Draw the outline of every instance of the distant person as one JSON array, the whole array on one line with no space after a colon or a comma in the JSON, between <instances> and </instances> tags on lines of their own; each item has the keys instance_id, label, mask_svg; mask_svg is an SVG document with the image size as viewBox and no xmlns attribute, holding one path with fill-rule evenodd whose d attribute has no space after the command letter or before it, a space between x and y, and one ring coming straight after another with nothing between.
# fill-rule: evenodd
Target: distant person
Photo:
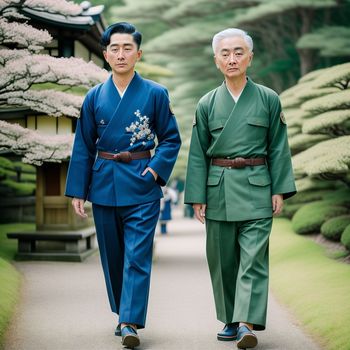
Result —
<instances>
[{"instance_id":1,"label":"distant person","mask_svg":"<svg viewBox=\"0 0 350 350\"><path fill-rule=\"evenodd\" d=\"M238 348L254 348L257 344L257 338L253 330L265 330L268 293L269 261L269 239L272 223L272 216L281 213L284 199L293 196L296 192L287 137L287 128L278 95L273 90L253 82L246 74L247 68L251 65L253 57L253 41L247 33L239 29L229 28L215 35L212 42L215 64L224 76L224 82L201 98L196 109L189 155L185 195L185 203L193 204L195 215L200 222L206 223L207 239L207 256L213 287L217 318L225 324L223 330L216 335L218 340L237 340Z\"/></svg>"},{"instance_id":2,"label":"distant person","mask_svg":"<svg viewBox=\"0 0 350 350\"><path fill-rule=\"evenodd\" d=\"M140 60L142 53L140 46L142 37L132 24L121 22L109 26L103 34L101 40L104 56L113 71L107 82L98 85L89 91L84 101L78 121L72 155L67 176L66 195L74 198L72 202L75 212L82 217L86 217L84 206L85 199L91 201L102 263L110 305L113 312L119 314L119 321L115 334L122 337L122 344L132 349L141 343L136 329L144 328L145 324L149 292L153 241L158 218L162 192L160 187L165 185L170 175L180 147L180 137L176 121L169 105L168 92L164 87L152 81L144 79L135 71L135 63ZM150 151L154 147L156 152L152 158ZM155 149L155 138L157 138L157 146Z\"/></svg>"},{"instance_id":3,"label":"distant person","mask_svg":"<svg viewBox=\"0 0 350 350\"><path fill-rule=\"evenodd\" d=\"M167 228L167 224L171 219L172 221L172 204L175 204L177 201L177 196L178 198L176 191L170 187L165 186L163 189L163 196L165 196L161 199L160 214L160 232L163 236L164 235L168 233Z\"/></svg>"}]
</instances>

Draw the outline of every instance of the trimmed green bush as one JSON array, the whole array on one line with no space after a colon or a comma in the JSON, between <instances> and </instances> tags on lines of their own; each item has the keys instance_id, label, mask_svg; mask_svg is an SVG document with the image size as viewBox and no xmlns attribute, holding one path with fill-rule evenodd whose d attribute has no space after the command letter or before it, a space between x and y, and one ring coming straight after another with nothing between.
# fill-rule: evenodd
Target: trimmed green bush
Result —
<instances>
[{"instance_id":1,"label":"trimmed green bush","mask_svg":"<svg viewBox=\"0 0 350 350\"><path fill-rule=\"evenodd\" d=\"M0 167L3 168L10 169L14 169L14 166L12 162L8 159L4 157L0 157Z\"/></svg>"},{"instance_id":2,"label":"trimmed green bush","mask_svg":"<svg viewBox=\"0 0 350 350\"><path fill-rule=\"evenodd\" d=\"M36 185L33 183L18 183L12 180L8 179L7 179L1 182L1 184L10 188L10 189L15 196L26 196L33 195L35 192Z\"/></svg>"},{"instance_id":3,"label":"trimmed green bush","mask_svg":"<svg viewBox=\"0 0 350 350\"><path fill-rule=\"evenodd\" d=\"M4 259L0 258L0 275L2 286L0 289L1 306L0 319L0 348L2 348L4 337L5 332L7 328L15 307L18 301L19 294L19 290L21 278L20 273L16 270L14 266Z\"/></svg>"},{"instance_id":4,"label":"trimmed green bush","mask_svg":"<svg viewBox=\"0 0 350 350\"><path fill-rule=\"evenodd\" d=\"M305 204L301 203L297 203L293 204L288 204L284 205L281 215L283 217L289 218L290 219L293 217L297 210L298 210Z\"/></svg>"},{"instance_id":5,"label":"trimmed green bush","mask_svg":"<svg viewBox=\"0 0 350 350\"><path fill-rule=\"evenodd\" d=\"M335 241L340 241L342 233L349 224L350 226L350 215L342 215L344 216L340 216L332 218L323 223L321 227L321 231L322 235L328 239Z\"/></svg>"},{"instance_id":6,"label":"trimmed green bush","mask_svg":"<svg viewBox=\"0 0 350 350\"><path fill-rule=\"evenodd\" d=\"M18 167L20 167L22 171L23 172L27 173L36 174L36 170L35 166L29 164L23 163L19 161L15 161L14 163L13 161L13 166Z\"/></svg>"},{"instance_id":7,"label":"trimmed green bush","mask_svg":"<svg viewBox=\"0 0 350 350\"><path fill-rule=\"evenodd\" d=\"M349 213L349 209L340 206L334 205L328 202L320 201L315 202L306 204L297 211L293 217L292 222L292 227L295 232L299 234L305 234L318 233L323 223L328 219Z\"/></svg>"},{"instance_id":8,"label":"trimmed green bush","mask_svg":"<svg viewBox=\"0 0 350 350\"><path fill-rule=\"evenodd\" d=\"M36 181L36 176L35 174L27 173L22 173L20 178L21 182L31 182L35 183Z\"/></svg>"},{"instance_id":9,"label":"trimmed green bush","mask_svg":"<svg viewBox=\"0 0 350 350\"><path fill-rule=\"evenodd\" d=\"M323 196L324 200L330 204L344 206L350 208L350 190L348 189L339 189L341 190L332 191Z\"/></svg>"},{"instance_id":10,"label":"trimmed green bush","mask_svg":"<svg viewBox=\"0 0 350 350\"><path fill-rule=\"evenodd\" d=\"M297 204L304 204L309 202L313 202L318 200L322 200L324 196L328 194L331 190L308 190L310 191L306 191L298 192L297 194L286 201L286 205Z\"/></svg>"},{"instance_id":11,"label":"trimmed green bush","mask_svg":"<svg viewBox=\"0 0 350 350\"><path fill-rule=\"evenodd\" d=\"M341 238L341 242L349 251L350 249L350 223L345 229L343 233L342 234Z\"/></svg>"}]
</instances>

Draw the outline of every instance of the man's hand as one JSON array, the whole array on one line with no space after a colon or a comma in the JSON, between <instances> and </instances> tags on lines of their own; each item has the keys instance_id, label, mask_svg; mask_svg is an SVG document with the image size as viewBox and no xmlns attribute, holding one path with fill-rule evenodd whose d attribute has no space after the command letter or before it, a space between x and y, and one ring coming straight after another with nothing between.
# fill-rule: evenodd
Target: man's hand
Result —
<instances>
[{"instance_id":1,"label":"man's hand","mask_svg":"<svg viewBox=\"0 0 350 350\"><path fill-rule=\"evenodd\" d=\"M148 167L143 171L142 176L144 176L147 172L151 172L151 173L153 176L155 180L156 181L158 177L158 175L152 168Z\"/></svg>"},{"instance_id":2,"label":"man's hand","mask_svg":"<svg viewBox=\"0 0 350 350\"><path fill-rule=\"evenodd\" d=\"M83 218L87 218L88 216L85 212L84 208L84 204L85 200L78 198L73 198L72 203L72 205L74 209L76 214L81 217Z\"/></svg>"},{"instance_id":3,"label":"man's hand","mask_svg":"<svg viewBox=\"0 0 350 350\"><path fill-rule=\"evenodd\" d=\"M195 203L197 204L193 204L194 213L196 218L203 224L204 224L205 220L205 218L206 204L199 204Z\"/></svg>"},{"instance_id":4,"label":"man's hand","mask_svg":"<svg viewBox=\"0 0 350 350\"><path fill-rule=\"evenodd\" d=\"M273 215L279 215L281 212L283 208L283 195L279 194L277 194L272 196L272 201Z\"/></svg>"}]
</instances>

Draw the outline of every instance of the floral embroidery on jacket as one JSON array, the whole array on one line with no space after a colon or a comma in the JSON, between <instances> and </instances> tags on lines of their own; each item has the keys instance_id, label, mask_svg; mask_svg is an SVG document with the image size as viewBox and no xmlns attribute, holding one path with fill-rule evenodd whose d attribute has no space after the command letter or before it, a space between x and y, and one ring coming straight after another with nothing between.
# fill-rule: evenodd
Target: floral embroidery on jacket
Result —
<instances>
[{"instance_id":1,"label":"floral embroidery on jacket","mask_svg":"<svg viewBox=\"0 0 350 350\"><path fill-rule=\"evenodd\" d=\"M130 146L133 146L135 142L140 141L142 141L142 145L146 145L146 141L153 140L155 136L154 135L149 127L149 118L146 116L142 116L139 109L137 111L133 113L137 116L138 120L139 121L133 122L132 122L130 126L126 127L126 131L134 133L130 139Z\"/></svg>"}]
</instances>

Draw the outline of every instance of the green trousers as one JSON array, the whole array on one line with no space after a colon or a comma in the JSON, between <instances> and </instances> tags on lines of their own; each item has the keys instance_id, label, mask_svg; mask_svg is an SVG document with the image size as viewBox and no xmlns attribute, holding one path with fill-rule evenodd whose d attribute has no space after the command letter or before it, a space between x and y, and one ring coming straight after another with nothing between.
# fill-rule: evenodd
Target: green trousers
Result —
<instances>
[{"instance_id":1,"label":"green trousers","mask_svg":"<svg viewBox=\"0 0 350 350\"><path fill-rule=\"evenodd\" d=\"M206 220L207 239L206 246L207 257L214 294L217 318L224 323L246 322L253 324L255 330L265 330L266 321L268 290L269 264L269 237L272 225L272 218L266 218L246 221L232 222L224 221Z\"/></svg>"}]
</instances>

